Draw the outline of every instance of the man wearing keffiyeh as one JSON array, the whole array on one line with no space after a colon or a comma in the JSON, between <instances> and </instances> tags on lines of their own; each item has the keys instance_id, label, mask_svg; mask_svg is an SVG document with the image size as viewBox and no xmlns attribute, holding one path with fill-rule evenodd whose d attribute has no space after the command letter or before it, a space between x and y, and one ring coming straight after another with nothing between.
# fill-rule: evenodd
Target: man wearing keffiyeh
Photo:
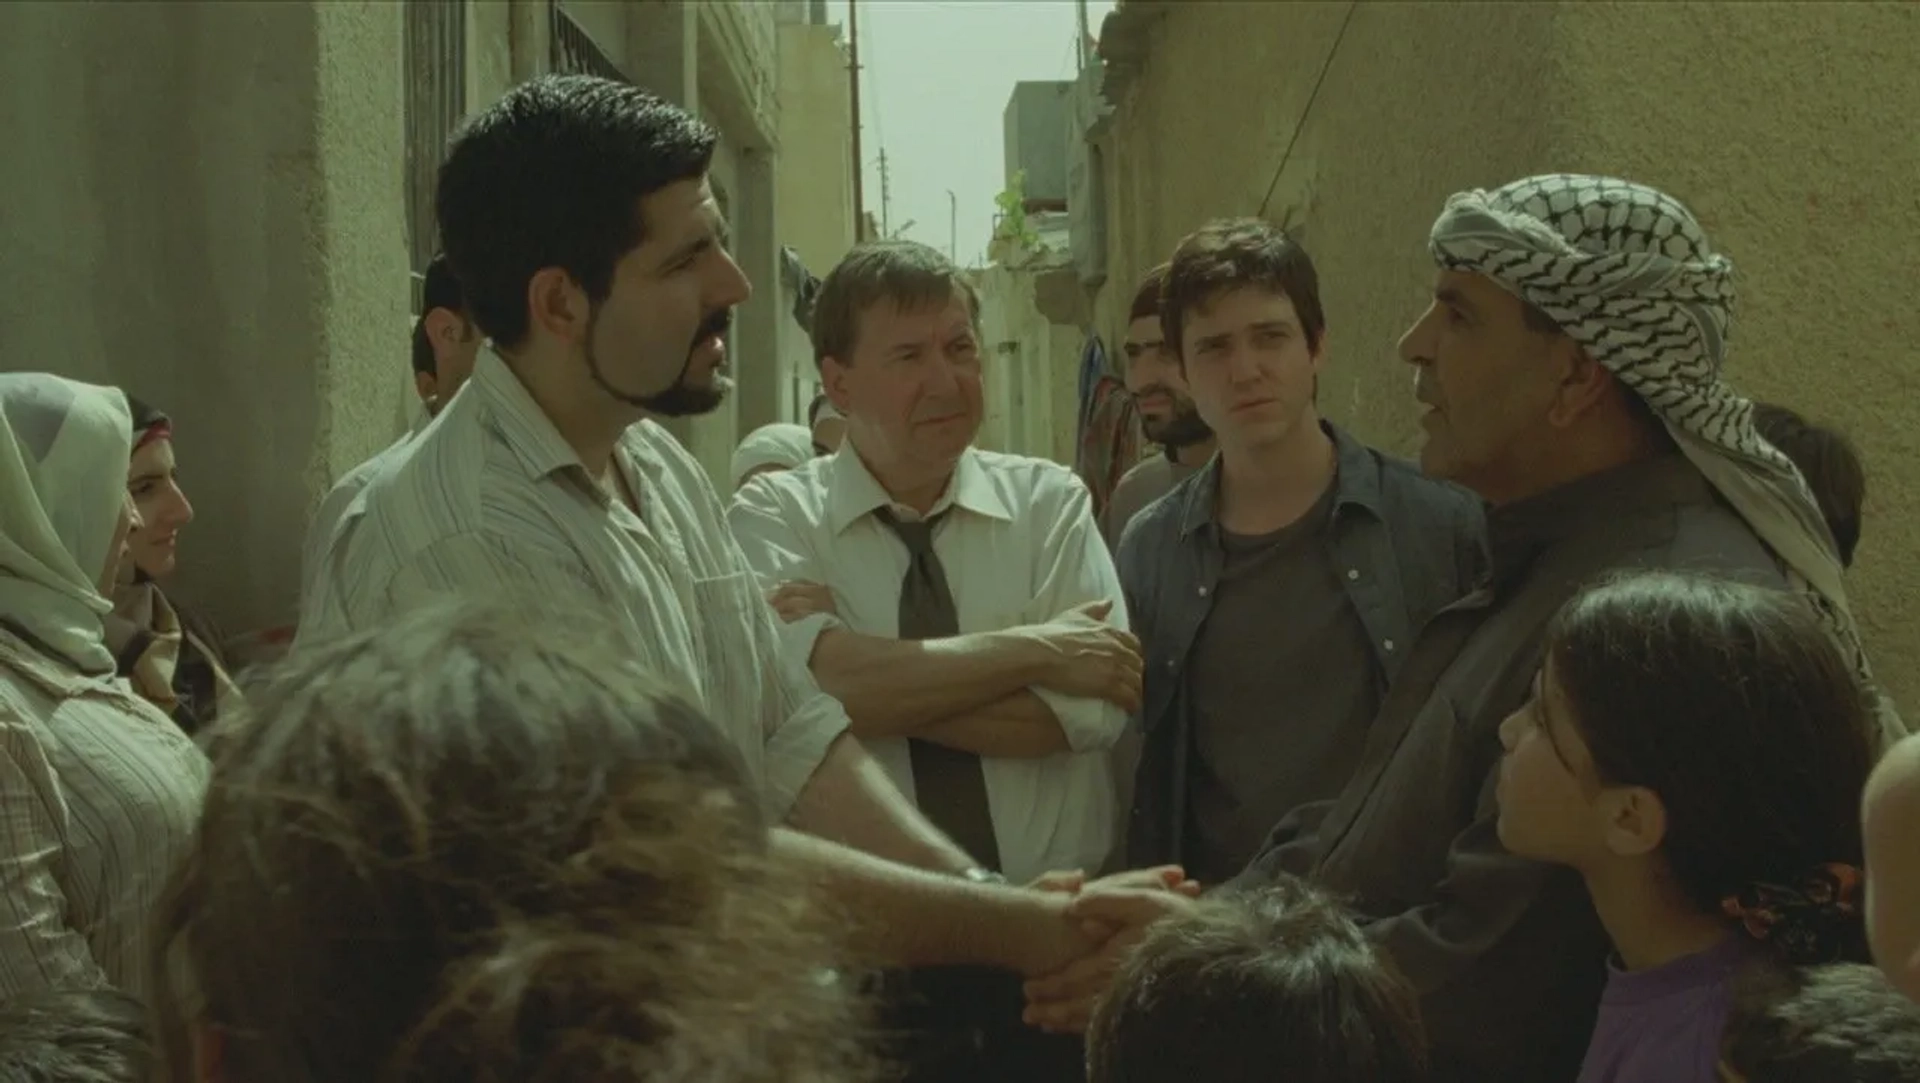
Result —
<instances>
[{"instance_id":1,"label":"man wearing keffiyeh","mask_svg":"<svg viewBox=\"0 0 1920 1083\"><path fill-rule=\"evenodd\" d=\"M1473 489L1488 502L1489 570L1481 588L1428 622L1412 644L1371 728L1362 765L1339 798L1294 810L1235 884L1252 887L1286 874L1309 876L1341 896L1420 992L1439 1081L1571 1081L1593 1029L1608 947L1582 885L1573 874L1508 855L1497 839L1498 725L1530 697L1547 621L1580 587L1612 572L1661 568L1711 573L1807 593L1862 665L1832 540L1793 466L1752 431L1749 403L1722 383L1733 297L1732 267L1679 202L1646 186L1602 177L1550 175L1453 195L1434 224L1428 244L1439 270L1429 308L1400 341L1424 412L1423 470ZM1101 981L1089 965L1028 990L1037 1022L1070 1018ZM1137 927L1184 904L1141 896L1117 900L1091 891L1075 904L1079 915Z\"/></svg>"}]
</instances>

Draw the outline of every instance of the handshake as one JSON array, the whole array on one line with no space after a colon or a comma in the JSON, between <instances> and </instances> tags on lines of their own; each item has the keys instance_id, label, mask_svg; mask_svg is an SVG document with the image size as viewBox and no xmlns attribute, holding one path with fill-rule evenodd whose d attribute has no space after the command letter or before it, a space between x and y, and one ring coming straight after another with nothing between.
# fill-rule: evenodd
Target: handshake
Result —
<instances>
[{"instance_id":1,"label":"handshake","mask_svg":"<svg viewBox=\"0 0 1920 1083\"><path fill-rule=\"evenodd\" d=\"M1053 1033L1081 1033L1086 1029L1095 1004L1106 991L1119 964L1156 920L1186 913L1200 893L1202 885L1187 878L1179 866L1163 866L1120 873L1088 882L1082 873L1048 873L1027 886L1065 899L1058 912L1064 926L1050 938L1039 938L1022 969L1027 973L1025 1023Z\"/></svg>"}]
</instances>

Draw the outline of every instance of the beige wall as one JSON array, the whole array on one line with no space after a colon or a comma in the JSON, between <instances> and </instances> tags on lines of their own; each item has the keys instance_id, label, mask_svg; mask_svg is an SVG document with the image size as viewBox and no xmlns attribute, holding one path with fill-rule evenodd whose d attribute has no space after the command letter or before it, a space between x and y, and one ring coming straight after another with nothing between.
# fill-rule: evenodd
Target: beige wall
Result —
<instances>
[{"instance_id":1,"label":"beige wall","mask_svg":"<svg viewBox=\"0 0 1920 1083\"><path fill-rule=\"evenodd\" d=\"M812 273L823 277L843 257L853 241L851 134L847 58L837 27L794 23L779 26L779 65L781 181L777 197L784 244L795 249Z\"/></svg>"},{"instance_id":2,"label":"beige wall","mask_svg":"<svg viewBox=\"0 0 1920 1083\"><path fill-rule=\"evenodd\" d=\"M1920 236L1920 142L1911 123L1920 103L1920 6L1908 4L1584 3L1476 4L1174 4L1145 35L1147 58L1121 97L1108 144L1110 278L1095 302L1099 328L1117 342L1131 286L1184 232L1211 215L1261 213L1297 225L1321 272L1332 350L1322 396L1332 416L1394 451L1411 452L1418 438L1407 370L1395 360L1395 340L1422 307L1432 273L1422 242L1447 193L1556 169L1617 172L1667 188L1688 201L1739 267L1742 297L1730 365L1733 380L1752 394L1776 397L1848 429L1861 444L1873 479L1866 538L1851 589L1880 673L1910 712L1920 700L1920 567L1905 556L1920 519L1920 408L1911 355L1920 337L1920 258L1911 239Z\"/></svg>"},{"instance_id":3,"label":"beige wall","mask_svg":"<svg viewBox=\"0 0 1920 1083\"><path fill-rule=\"evenodd\" d=\"M0 6L0 105L12 151L0 162L0 367L39 368L124 387L174 415L182 473L200 514L183 547L180 591L233 631L290 619L296 594L298 554L309 510L330 475L370 454L390 438L400 389L390 377L407 305L402 173L401 8L381 1L319 4L154 4L7 3Z\"/></svg>"},{"instance_id":4,"label":"beige wall","mask_svg":"<svg viewBox=\"0 0 1920 1083\"><path fill-rule=\"evenodd\" d=\"M1078 409L1077 392L1079 361L1083 338L1078 328L1052 322L1038 309L1033 271L993 265L977 273L976 284L981 300L981 327L985 416L976 443L982 448L1049 459L1066 464L1074 462Z\"/></svg>"}]
</instances>

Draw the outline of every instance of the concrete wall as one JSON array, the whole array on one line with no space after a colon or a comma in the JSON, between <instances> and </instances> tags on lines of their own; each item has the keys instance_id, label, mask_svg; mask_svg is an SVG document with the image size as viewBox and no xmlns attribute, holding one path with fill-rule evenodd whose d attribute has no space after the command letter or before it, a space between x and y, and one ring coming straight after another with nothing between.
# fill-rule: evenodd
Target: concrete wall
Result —
<instances>
[{"instance_id":1,"label":"concrete wall","mask_svg":"<svg viewBox=\"0 0 1920 1083\"><path fill-rule=\"evenodd\" d=\"M391 435L396 403L373 388L401 390L384 377L398 355L393 332L406 321L400 6L386 3L105 5L24 2L0 5L0 115L13 153L0 156L0 367L42 369L124 387L174 415L183 477L200 514L183 547L179 592L233 632L290 619L296 595L298 556L309 510L330 476L376 450Z\"/></svg>"},{"instance_id":2,"label":"concrete wall","mask_svg":"<svg viewBox=\"0 0 1920 1083\"><path fill-rule=\"evenodd\" d=\"M852 196L851 134L847 56L838 27L789 22L779 27L779 66L781 182L777 196L783 244L794 248L812 273L824 277L851 246L854 234Z\"/></svg>"},{"instance_id":3,"label":"concrete wall","mask_svg":"<svg viewBox=\"0 0 1920 1083\"><path fill-rule=\"evenodd\" d=\"M811 273L824 278L850 248L854 239L848 58L838 26L785 21L778 27L780 172L776 200L781 244L793 248ZM783 293L779 307L785 322L780 371L785 400L780 418L801 421L818 384L809 338L791 317L791 299Z\"/></svg>"},{"instance_id":4,"label":"concrete wall","mask_svg":"<svg viewBox=\"0 0 1920 1083\"><path fill-rule=\"evenodd\" d=\"M987 449L1051 459L1068 465L1074 461L1077 414L1077 376L1083 336L1077 327L1055 323L1042 313L1036 299L1036 271L995 265L978 272L975 283L981 297L981 328L985 417L976 444ZM1071 273L1056 269L1055 276Z\"/></svg>"},{"instance_id":5,"label":"concrete wall","mask_svg":"<svg viewBox=\"0 0 1920 1083\"><path fill-rule=\"evenodd\" d=\"M1408 370L1395 359L1395 340L1423 307L1432 276L1423 238L1447 193L1551 170L1609 171L1660 185L1687 200L1739 266L1742 297L1730 365L1732 380L1754 395L1778 398L1849 430L1861 445L1873 478L1867 530L1851 591L1879 671L1910 712L1920 700L1920 566L1902 558L1920 519L1920 403L1910 357L1920 326L1911 291L1920 279L1920 204L1912 195L1920 154L1911 119L1920 106L1920 5L1905 4L1151 4L1128 0L1103 30L1103 46L1140 59L1109 74L1118 106L1102 146L1109 168L1110 279L1095 298L1096 326L1117 343L1133 284L1186 232L1209 216L1258 213L1298 227L1321 272L1332 354L1321 397L1330 414L1378 444L1405 453L1418 446Z\"/></svg>"},{"instance_id":6,"label":"concrete wall","mask_svg":"<svg viewBox=\"0 0 1920 1083\"><path fill-rule=\"evenodd\" d=\"M1003 113L1004 171L1009 188L1018 174L1022 174L1022 194L1029 202L1064 203L1068 195L1067 154L1060 138L1071 112L1069 92L1073 84L1066 81L1023 81L1015 84Z\"/></svg>"}]
</instances>

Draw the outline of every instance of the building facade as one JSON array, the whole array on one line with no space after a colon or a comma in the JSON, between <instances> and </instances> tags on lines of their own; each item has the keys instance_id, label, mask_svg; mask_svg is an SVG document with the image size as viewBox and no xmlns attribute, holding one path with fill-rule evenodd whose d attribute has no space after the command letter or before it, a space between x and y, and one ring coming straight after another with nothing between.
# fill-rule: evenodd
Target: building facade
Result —
<instances>
[{"instance_id":1,"label":"building facade","mask_svg":"<svg viewBox=\"0 0 1920 1083\"><path fill-rule=\"evenodd\" d=\"M540 0L296 0L266 4L205 2L117 5L28 0L0 5L0 114L16 152L0 157L0 367L47 370L122 387L173 415L182 474L200 515L182 547L179 593L232 632L284 624L295 616L300 545L310 513L333 479L394 439L414 408L407 338L420 270L435 249L431 189L442 152L459 123L519 81L559 69L634 80L708 119L722 134L712 178L732 223L737 257L757 288L738 314L732 352L738 391L720 413L673 428L718 479L739 432L796 414L792 340L801 334L779 280L782 208L820 235L806 242L837 259L808 202L810 192L837 208L831 184L780 192L782 23L823 23L821 7L806 0L631 2Z\"/></svg>"}]
</instances>

